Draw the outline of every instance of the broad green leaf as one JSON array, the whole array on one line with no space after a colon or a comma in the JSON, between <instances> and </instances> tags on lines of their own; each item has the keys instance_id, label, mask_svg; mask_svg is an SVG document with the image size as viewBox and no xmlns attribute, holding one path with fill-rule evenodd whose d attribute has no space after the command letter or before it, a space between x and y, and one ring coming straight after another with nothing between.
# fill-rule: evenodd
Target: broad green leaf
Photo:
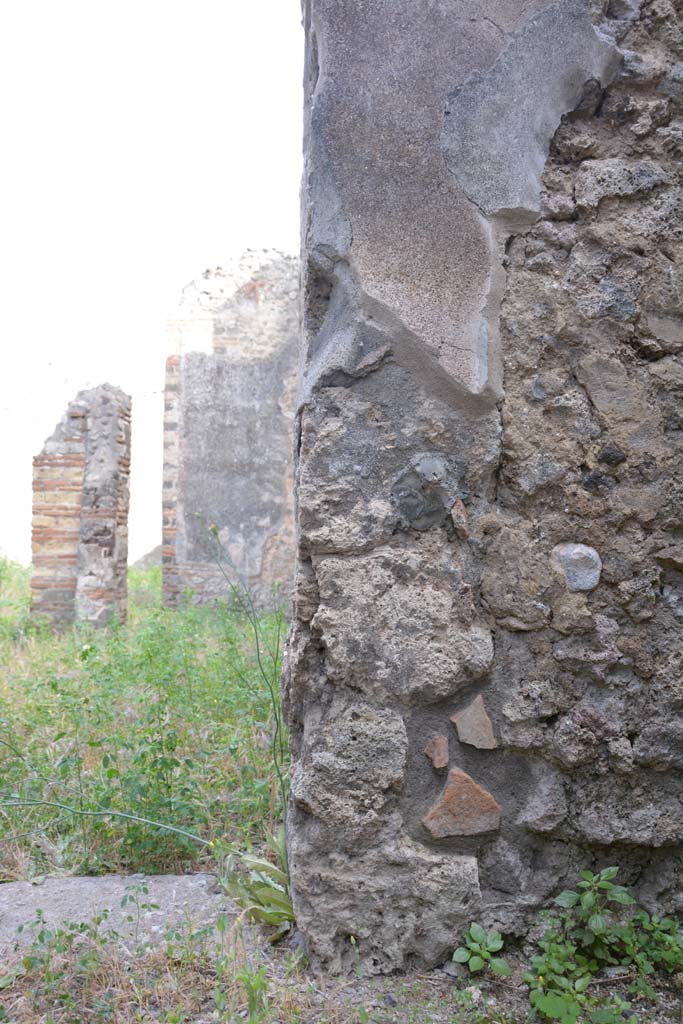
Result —
<instances>
[{"instance_id":1,"label":"broad green leaf","mask_svg":"<svg viewBox=\"0 0 683 1024\"><path fill-rule=\"evenodd\" d=\"M626 889L622 887L616 887L609 893L607 898L611 901L617 902L624 905L633 905L636 901Z\"/></svg>"},{"instance_id":2,"label":"broad green leaf","mask_svg":"<svg viewBox=\"0 0 683 1024\"><path fill-rule=\"evenodd\" d=\"M615 878L618 874L619 870L618 866L611 866L606 868L601 871L599 876L601 880L605 881L609 881Z\"/></svg>"},{"instance_id":3,"label":"broad green leaf","mask_svg":"<svg viewBox=\"0 0 683 1024\"><path fill-rule=\"evenodd\" d=\"M250 873L250 884L264 885L273 890L282 893L286 893L286 887L268 876L265 872L258 871Z\"/></svg>"},{"instance_id":4,"label":"broad green leaf","mask_svg":"<svg viewBox=\"0 0 683 1024\"><path fill-rule=\"evenodd\" d=\"M492 971L495 975L503 977L511 975L511 969L505 958L494 958L496 957L490 959L490 966Z\"/></svg>"},{"instance_id":5,"label":"broad green leaf","mask_svg":"<svg viewBox=\"0 0 683 1024\"><path fill-rule=\"evenodd\" d=\"M291 930L291 923L287 921L279 925L275 929L268 937L269 942L274 945L287 935Z\"/></svg>"},{"instance_id":6,"label":"broad green leaf","mask_svg":"<svg viewBox=\"0 0 683 1024\"><path fill-rule=\"evenodd\" d=\"M469 950L463 947L458 947L454 952L452 956L452 960L457 963L467 963L470 958L471 954Z\"/></svg>"},{"instance_id":7,"label":"broad green leaf","mask_svg":"<svg viewBox=\"0 0 683 1024\"><path fill-rule=\"evenodd\" d=\"M485 961L479 956L475 956L470 957L469 964L469 968L471 972L476 972L482 969L485 963Z\"/></svg>"},{"instance_id":8,"label":"broad green leaf","mask_svg":"<svg viewBox=\"0 0 683 1024\"><path fill-rule=\"evenodd\" d=\"M618 1015L612 1007L606 1007L604 1008L594 1010L591 1016L591 1024L615 1024L615 1020L623 1020L623 1016L619 1011Z\"/></svg>"},{"instance_id":9,"label":"broad green leaf","mask_svg":"<svg viewBox=\"0 0 683 1024\"><path fill-rule=\"evenodd\" d=\"M589 929L596 935L600 935L605 932L607 925L605 917L600 914L595 914L590 917L588 924Z\"/></svg>"},{"instance_id":10,"label":"broad green leaf","mask_svg":"<svg viewBox=\"0 0 683 1024\"><path fill-rule=\"evenodd\" d=\"M547 1017L552 1020L564 1022L562 1024L570 1024L577 1019L580 1012L580 1008L576 1002L565 998L563 996L550 993L551 994L544 994L537 1000L536 1005L539 1010Z\"/></svg>"},{"instance_id":11,"label":"broad green leaf","mask_svg":"<svg viewBox=\"0 0 683 1024\"><path fill-rule=\"evenodd\" d=\"M16 979L26 973L26 968L21 964L16 965L5 975L0 978L0 990L10 987Z\"/></svg>"},{"instance_id":12,"label":"broad green leaf","mask_svg":"<svg viewBox=\"0 0 683 1024\"><path fill-rule=\"evenodd\" d=\"M255 888L254 895L264 906L280 907L289 916L293 916L292 904L290 899L287 895L267 886L264 886Z\"/></svg>"},{"instance_id":13,"label":"broad green leaf","mask_svg":"<svg viewBox=\"0 0 683 1024\"><path fill-rule=\"evenodd\" d=\"M595 895L589 891L584 893L581 897L580 902L581 906L584 910L588 910L592 908L595 904L596 900Z\"/></svg>"},{"instance_id":14,"label":"broad green leaf","mask_svg":"<svg viewBox=\"0 0 683 1024\"><path fill-rule=\"evenodd\" d=\"M577 904L579 897L576 892L566 890L562 892L554 899L554 903L564 908L568 909L572 908Z\"/></svg>"},{"instance_id":15,"label":"broad green leaf","mask_svg":"<svg viewBox=\"0 0 683 1024\"><path fill-rule=\"evenodd\" d=\"M592 979L590 975L585 975L575 980L574 987L577 992L581 993L585 991L591 983Z\"/></svg>"},{"instance_id":16,"label":"broad green leaf","mask_svg":"<svg viewBox=\"0 0 683 1024\"><path fill-rule=\"evenodd\" d=\"M474 922L470 927L469 932L470 936L478 943L483 945L486 941L486 933L479 923Z\"/></svg>"},{"instance_id":17,"label":"broad green leaf","mask_svg":"<svg viewBox=\"0 0 683 1024\"><path fill-rule=\"evenodd\" d=\"M260 872L267 875L284 886L288 883L286 873L266 859L251 855L245 854L240 858L248 870Z\"/></svg>"}]
</instances>

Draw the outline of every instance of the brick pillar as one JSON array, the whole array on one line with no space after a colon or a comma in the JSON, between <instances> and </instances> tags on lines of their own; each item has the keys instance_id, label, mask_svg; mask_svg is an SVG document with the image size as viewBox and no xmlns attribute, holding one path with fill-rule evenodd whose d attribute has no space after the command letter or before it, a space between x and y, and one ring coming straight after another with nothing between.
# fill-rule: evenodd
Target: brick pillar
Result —
<instances>
[{"instance_id":1,"label":"brick pillar","mask_svg":"<svg viewBox=\"0 0 683 1024\"><path fill-rule=\"evenodd\" d=\"M127 606L127 556L130 456L130 399L118 389L104 386L79 393L33 463L32 612L55 625L84 621L104 626L113 619L125 621Z\"/></svg>"}]
</instances>

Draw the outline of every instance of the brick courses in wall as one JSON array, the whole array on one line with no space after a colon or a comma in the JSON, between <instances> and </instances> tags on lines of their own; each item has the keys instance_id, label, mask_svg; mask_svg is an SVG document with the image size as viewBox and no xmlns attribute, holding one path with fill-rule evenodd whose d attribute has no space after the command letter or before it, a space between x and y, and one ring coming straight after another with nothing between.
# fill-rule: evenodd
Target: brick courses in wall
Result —
<instances>
[{"instance_id":1,"label":"brick courses in wall","mask_svg":"<svg viewBox=\"0 0 683 1024\"><path fill-rule=\"evenodd\" d=\"M129 490L131 401L123 392L109 384L79 393L33 463L32 574L32 613L57 626L77 621L88 621L98 626L105 625L114 619L125 621L127 605L127 554Z\"/></svg>"}]
</instances>

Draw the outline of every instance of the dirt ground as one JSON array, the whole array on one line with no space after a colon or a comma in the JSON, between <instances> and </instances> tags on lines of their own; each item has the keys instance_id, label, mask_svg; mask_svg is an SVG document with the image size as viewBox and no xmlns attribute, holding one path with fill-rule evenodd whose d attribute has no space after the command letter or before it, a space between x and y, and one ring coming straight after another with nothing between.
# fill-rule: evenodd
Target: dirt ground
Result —
<instances>
[{"instance_id":1,"label":"dirt ground","mask_svg":"<svg viewBox=\"0 0 683 1024\"><path fill-rule=\"evenodd\" d=\"M195 931L215 926L220 914L229 929L239 918L235 905L221 892L213 874L177 876L52 877L35 883L19 882L0 884L0 976L24 955L36 932L16 929L35 920L37 911L42 909L47 926L53 928L67 921L88 923L105 908L110 912L104 927L118 933L117 969L101 985L109 987L114 976L122 994L120 1006L112 1019L118 1022L139 1021L154 1024L180 1019L186 1024L214 1024L218 1019L242 1020L247 1018L246 1006L237 995L234 1014L228 1018L216 1016L212 996L213 984L204 967L192 966L184 976L183 985L193 989L193 1000L183 1001L184 1015L169 1015L169 1007L180 1005L177 993L154 991L141 1010L137 1003L139 987L129 985L124 975L135 978L145 957L163 949L168 929L190 927ZM322 977L299 963L297 933L273 948L260 930L245 925L239 932L244 960L263 968L267 977L268 1013L262 1019L270 1024L522 1024L528 1020L528 995L522 980L524 965L510 952L513 975L505 979L480 978L475 985L464 970L450 963L439 969L383 978L364 977L361 964L353 976L343 979ZM18 975L16 982L0 993L11 1014L0 1018L21 1024L75 1018L52 1016L44 999L34 1006L26 989L30 979ZM655 1004L633 1002L632 1011L640 1024L682 1024L683 1002L675 981L660 990ZM599 988L606 995L613 990L626 997L626 986L605 978ZM139 914L135 903L122 907L121 900L142 885L148 892L138 892ZM100 1020L85 1011L78 1021ZM140 948L135 948L135 931Z\"/></svg>"}]
</instances>

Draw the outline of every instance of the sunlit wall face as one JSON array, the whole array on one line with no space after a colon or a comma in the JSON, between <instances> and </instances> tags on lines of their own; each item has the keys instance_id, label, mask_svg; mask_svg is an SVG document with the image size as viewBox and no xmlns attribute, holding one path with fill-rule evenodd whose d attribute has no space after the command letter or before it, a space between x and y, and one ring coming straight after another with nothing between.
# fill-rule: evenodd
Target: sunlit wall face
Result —
<instances>
[{"instance_id":1,"label":"sunlit wall face","mask_svg":"<svg viewBox=\"0 0 683 1024\"><path fill-rule=\"evenodd\" d=\"M30 556L31 460L77 390L108 381L133 395L133 447L130 554L133 560L159 543L162 452L162 402L166 317L177 303L182 287L202 270L240 254L247 247L275 247L294 254L298 247L302 40L299 0L172 0L125 0L113 6L74 0L58 6L46 0L3 5L0 15L0 90L9 99L0 112L0 139L5 157L0 168L0 332L3 360L0 381L0 426L3 500L0 504L0 551L26 562Z\"/></svg>"}]
</instances>

